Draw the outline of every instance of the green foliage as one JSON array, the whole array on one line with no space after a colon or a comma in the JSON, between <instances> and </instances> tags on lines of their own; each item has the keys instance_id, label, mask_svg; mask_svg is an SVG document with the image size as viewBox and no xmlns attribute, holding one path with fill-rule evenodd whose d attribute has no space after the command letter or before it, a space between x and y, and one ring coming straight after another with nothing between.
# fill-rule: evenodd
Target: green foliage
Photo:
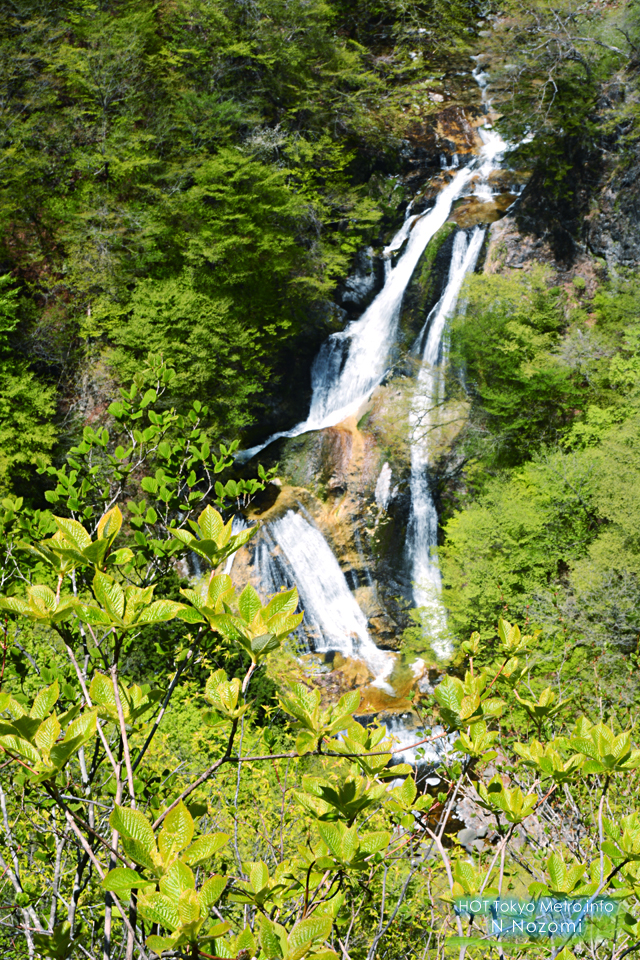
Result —
<instances>
[{"instance_id":1,"label":"green foliage","mask_svg":"<svg viewBox=\"0 0 640 960\"><path fill-rule=\"evenodd\" d=\"M636 512L640 479L637 470L640 300L636 275L631 271L599 285L590 305L575 305L545 285L544 276L533 271L521 276L499 275L472 278L468 307L454 320L452 354L459 377L449 379L453 393L470 401L468 418L455 442L456 454L464 458L465 489L458 510L447 518L440 556L451 633L461 639L477 629L484 640L495 638L498 618L507 614L542 628L546 679L519 702L525 713L534 718L533 706L548 686L582 710L595 693L609 709L629 708L637 699L636 659L637 653L638 554Z\"/></svg>"},{"instance_id":2,"label":"green foliage","mask_svg":"<svg viewBox=\"0 0 640 960\"><path fill-rule=\"evenodd\" d=\"M562 297L557 289L549 289L542 271L532 271L523 279L513 279L499 275L474 277L467 283L468 301L465 311L452 325L452 365L461 372L468 393L476 405L473 422L478 436L469 437L470 448L499 466L511 466L529 457L532 451L555 440L559 431L567 424L578 401L578 383L575 373L558 359L556 351L564 319Z\"/></svg>"},{"instance_id":3,"label":"green foliage","mask_svg":"<svg viewBox=\"0 0 640 960\"><path fill-rule=\"evenodd\" d=\"M7 493L21 485L32 470L34 464L41 458L49 458L57 439L57 430L53 422L55 411L55 388L42 382L30 368L29 364L0 346L0 493Z\"/></svg>"},{"instance_id":4,"label":"green foliage","mask_svg":"<svg viewBox=\"0 0 640 960\"><path fill-rule=\"evenodd\" d=\"M402 191L393 191L385 178L400 169L399 149L408 121L403 104L423 78L424 58L444 65L474 20L466 4L446 5L448 21L419 0L364 10L364 43L351 36L353 7L334 0L262 0L249 7L220 0L182 0L152 8L133 0L96 5L66 0L37 9L28 1L5 10L0 25L0 89L6 133L0 189L0 244L6 277L0 295L0 344L8 343L7 367L0 356L0 393L21 412L14 429L7 410L0 409L0 487L23 475L37 453L48 454L55 434L36 427L52 422L56 400L70 396L81 364L108 361L118 379L129 379L148 350L170 356L177 375L172 390L181 411L197 398L210 407L204 426L213 436L231 436L254 421L270 391L288 385L289 359L307 339L319 342L328 329L321 303L347 271L354 253L372 239L382 214L396 214ZM379 20L390 45L384 58L371 55L379 40ZM408 57L417 43L421 62ZM420 25L426 16L430 24L428 35Z\"/></svg>"},{"instance_id":5,"label":"green foliage","mask_svg":"<svg viewBox=\"0 0 640 960\"><path fill-rule=\"evenodd\" d=\"M529 232L548 237L558 260L571 260L575 254L583 219L587 213L591 191L603 169L603 149L625 112L624 106L610 104L604 95L608 82L619 82L621 72L632 66L636 55L632 33L635 28L635 12L632 4L601 7L565 0L552 6L543 0L535 0L526 6L508 1L501 6L500 14L483 33L483 48L490 57L503 130L514 146L509 157L513 165L532 174L517 214L520 225Z\"/></svg>"},{"instance_id":6,"label":"green foliage","mask_svg":"<svg viewBox=\"0 0 640 960\"><path fill-rule=\"evenodd\" d=\"M38 457L48 456L57 438L51 420L55 411L55 389L44 384L30 368L29 363L15 350L16 340L15 332L20 318L20 305L19 290L12 286L12 276L7 273L0 277L0 495L9 492L12 486L28 475Z\"/></svg>"}]
</instances>

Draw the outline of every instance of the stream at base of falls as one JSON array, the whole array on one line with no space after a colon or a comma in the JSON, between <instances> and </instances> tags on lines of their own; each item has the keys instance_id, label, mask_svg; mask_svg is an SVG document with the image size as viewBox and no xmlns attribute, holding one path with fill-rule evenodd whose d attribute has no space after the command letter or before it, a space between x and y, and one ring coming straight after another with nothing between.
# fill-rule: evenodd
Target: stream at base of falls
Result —
<instances>
[{"instance_id":1,"label":"stream at base of falls","mask_svg":"<svg viewBox=\"0 0 640 960\"><path fill-rule=\"evenodd\" d=\"M298 641L315 659L317 675L335 658L353 663L352 684L366 691L362 709L388 711L387 727L403 747L416 741L416 722L407 720L407 701L401 698L424 674L425 662L417 656L411 662L374 642L358 597L363 589L375 597L375 585L369 573L359 531L353 535L366 573L359 579L352 569L349 582L327 538L301 502L295 500L266 521L254 542L250 566L254 582L264 596L295 584L299 591L305 626L298 631ZM312 397L306 420L238 456L245 462L276 440L337 427L358 414L388 374L389 359L395 344L405 291L429 242L451 217L454 203L466 197L480 205L493 203L492 176L497 171L506 145L487 121L477 130L482 145L467 165L446 168L449 179L427 212L414 214L410 203L400 230L383 251L385 278L382 289L359 318L328 338L320 349L311 369ZM425 318L413 351L418 368L407 420L410 438L409 514L402 553L415 607L419 609L425 648L444 661L452 651L442 602L440 573L436 556L438 520L432 489L432 433L438 426L438 407L443 398L442 366L446 356L446 323L456 310L464 278L476 269L486 233L481 216L476 227L456 230L451 247L451 257L442 294ZM385 461L375 485L375 506L382 516L395 492L391 466ZM478 68L472 73L479 87L485 112L489 112L486 77ZM435 763L444 746L432 749L423 762ZM405 759L417 760L409 750Z\"/></svg>"}]
</instances>

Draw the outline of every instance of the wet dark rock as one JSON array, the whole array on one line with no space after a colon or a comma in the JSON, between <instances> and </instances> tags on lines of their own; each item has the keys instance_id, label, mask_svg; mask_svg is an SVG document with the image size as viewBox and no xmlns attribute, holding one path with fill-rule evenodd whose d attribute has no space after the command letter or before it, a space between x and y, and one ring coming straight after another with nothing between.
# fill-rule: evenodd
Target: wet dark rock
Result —
<instances>
[{"instance_id":1,"label":"wet dark rock","mask_svg":"<svg viewBox=\"0 0 640 960\"><path fill-rule=\"evenodd\" d=\"M604 259L609 266L635 267L640 263L640 143L636 143L629 158L621 162L610 156L607 166L609 175L596 198L594 208L587 219L586 242L589 250L595 255Z\"/></svg>"},{"instance_id":2,"label":"wet dark rock","mask_svg":"<svg viewBox=\"0 0 640 960\"><path fill-rule=\"evenodd\" d=\"M384 265L382 257L370 247L356 254L353 271L339 288L336 294L336 301L340 306L346 319L352 319L361 315L366 308L380 291L384 284Z\"/></svg>"},{"instance_id":3,"label":"wet dark rock","mask_svg":"<svg viewBox=\"0 0 640 960\"><path fill-rule=\"evenodd\" d=\"M429 312L441 296L447 281L454 235L456 228L454 223L445 223L443 227L436 233L422 255L406 290L403 300L401 317L396 347L396 354L400 354L411 349L424 324Z\"/></svg>"}]
</instances>

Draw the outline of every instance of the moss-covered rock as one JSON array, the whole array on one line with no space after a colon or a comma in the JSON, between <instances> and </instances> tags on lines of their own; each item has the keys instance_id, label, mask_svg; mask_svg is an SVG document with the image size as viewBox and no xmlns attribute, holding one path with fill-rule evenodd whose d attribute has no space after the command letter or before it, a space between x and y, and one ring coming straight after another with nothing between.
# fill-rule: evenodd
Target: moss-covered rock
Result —
<instances>
[{"instance_id":1,"label":"moss-covered rock","mask_svg":"<svg viewBox=\"0 0 640 960\"><path fill-rule=\"evenodd\" d=\"M436 233L427 246L419 261L413 276L407 288L403 302L397 345L399 353L409 350L419 333L429 312L439 298L444 288L448 272L453 236L457 228L454 222L446 222Z\"/></svg>"}]
</instances>

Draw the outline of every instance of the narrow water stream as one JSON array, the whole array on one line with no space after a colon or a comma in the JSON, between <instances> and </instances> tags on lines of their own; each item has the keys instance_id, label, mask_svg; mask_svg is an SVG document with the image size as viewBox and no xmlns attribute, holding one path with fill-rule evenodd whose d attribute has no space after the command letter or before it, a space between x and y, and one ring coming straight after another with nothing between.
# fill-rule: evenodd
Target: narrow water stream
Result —
<instances>
[{"instance_id":1,"label":"narrow water stream","mask_svg":"<svg viewBox=\"0 0 640 960\"><path fill-rule=\"evenodd\" d=\"M486 231L476 227L470 235L461 230L455 235L447 284L441 299L432 310L418 339L418 344L422 346L422 364L418 373L416 390L409 417L413 440L411 447L411 504L405 549L411 573L415 606L422 609L425 629L430 634L431 644L437 656L444 658L453 651L446 635L446 618L441 599L441 580L439 567L433 553L437 545L438 517L430 485L429 468L431 452L430 434L437 422L437 407L441 392L441 381L438 374L443 352L443 334L447 320L454 312L464 277L475 268Z\"/></svg>"}]
</instances>

